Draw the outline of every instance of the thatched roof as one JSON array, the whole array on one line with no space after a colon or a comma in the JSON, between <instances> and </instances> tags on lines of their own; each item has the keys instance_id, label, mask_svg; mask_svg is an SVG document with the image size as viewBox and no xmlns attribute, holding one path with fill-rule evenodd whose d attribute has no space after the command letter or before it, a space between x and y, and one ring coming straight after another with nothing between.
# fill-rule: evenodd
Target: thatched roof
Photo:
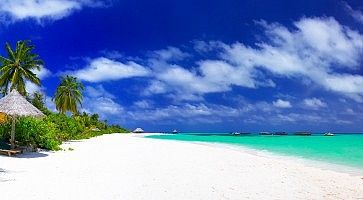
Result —
<instances>
[{"instance_id":1,"label":"thatched roof","mask_svg":"<svg viewBox=\"0 0 363 200\"><path fill-rule=\"evenodd\" d=\"M140 128L136 128L133 132L134 133L143 133L144 131L144 130Z\"/></svg>"},{"instance_id":2,"label":"thatched roof","mask_svg":"<svg viewBox=\"0 0 363 200\"><path fill-rule=\"evenodd\" d=\"M1 99L0 100L0 112L5 113L8 115L15 116L26 116L41 117L45 116L43 113L25 99L18 91L14 90L12 90L9 94Z\"/></svg>"}]
</instances>

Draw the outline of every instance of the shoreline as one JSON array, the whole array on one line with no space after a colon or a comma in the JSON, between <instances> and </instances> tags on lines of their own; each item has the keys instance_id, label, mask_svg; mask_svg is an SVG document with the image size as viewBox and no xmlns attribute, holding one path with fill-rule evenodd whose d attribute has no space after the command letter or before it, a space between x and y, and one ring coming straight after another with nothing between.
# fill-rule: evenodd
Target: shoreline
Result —
<instances>
[{"instance_id":1,"label":"shoreline","mask_svg":"<svg viewBox=\"0 0 363 200\"><path fill-rule=\"evenodd\" d=\"M225 148L250 154L256 156L267 158L272 158L282 160L286 160L303 164L310 167L314 167L319 168L323 170L331 170L337 172L346 173L353 176L363 176L363 168L361 168L354 166L339 164L334 163L327 161L312 159L301 157L302 156L291 155L275 152L274 151L257 149L241 145L228 144L220 143L216 142L216 143L201 142L185 141L190 142L197 144L215 147Z\"/></svg>"},{"instance_id":2,"label":"shoreline","mask_svg":"<svg viewBox=\"0 0 363 200\"><path fill-rule=\"evenodd\" d=\"M233 199L261 199L265 198L280 199L354 199L363 198L363 177L306 165L297 161L268 155L255 155L242 150L229 147L167 140L138 137L142 134L112 134L79 141L67 142L62 145L64 149L71 148L75 150L70 151L29 153L17 158L7 157L0 157L0 168L6 170L5 174L0 174L0 180L6 180L0 183L0 194L7 199L25 199L29 200L38 199L87 199L91 200L102 199Z\"/></svg>"},{"instance_id":3,"label":"shoreline","mask_svg":"<svg viewBox=\"0 0 363 200\"><path fill-rule=\"evenodd\" d=\"M266 158L271 157L278 159L285 160L292 160L290 161L301 163L305 165L319 168L325 170L332 170L338 172L347 173L351 175L359 176L363 176L363 167L346 164L337 163L332 160L320 160L312 158L307 158L302 156L284 153L274 151L265 149L261 149L255 148L241 144L234 144L219 142L206 142L202 141L182 140L164 139L160 140L167 140L184 142L197 144L215 147L225 148L244 152L252 155L266 157ZM155 135L174 135L172 134L150 133L146 133L145 137ZM160 139L158 138L150 138L153 139Z\"/></svg>"}]
</instances>

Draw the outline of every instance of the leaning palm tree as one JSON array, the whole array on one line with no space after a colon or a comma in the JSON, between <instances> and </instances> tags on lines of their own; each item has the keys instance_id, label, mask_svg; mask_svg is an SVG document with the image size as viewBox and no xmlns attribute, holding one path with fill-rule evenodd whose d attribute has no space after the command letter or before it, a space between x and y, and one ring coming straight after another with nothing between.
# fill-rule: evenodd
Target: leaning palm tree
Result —
<instances>
[{"instance_id":1,"label":"leaning palm tree","mask_svg":"<svg viewBox=\"0 0 363 200\"><path fill-rule=\"evenodd\" d=\"M32 70L37 69L39 71L44 62L38 58L40 57L36 54L32 53L35 47L28 42L30 41L17 41L15 50L11 48L10 44L6 42L5 49L7 53L7 57L0 56L0 86L2 90L3 95L7 94L9 90L15 89L24 96L26 95L25 81L27 80L39 86L40 84L40 80Z\"/></svg>"},{"instance_id":2,"label":"leaning palm tree","mask_svg":"<svg viewBox=\"0 0 363 200\"><path fill-rule=\"evenodd\" d=\"M78 81L76 77L68 76L69 75L66 76L61 78L61 82L56 91L55 95L53 99L55 102L56 108L59 112L64 114L65 112L69 111L73 113L73 115L77 114L78 112L78 105L81 105L82 99L83 99L82 92L84 89L84 87L82 83Z\"/></svg>"}]
</instances>

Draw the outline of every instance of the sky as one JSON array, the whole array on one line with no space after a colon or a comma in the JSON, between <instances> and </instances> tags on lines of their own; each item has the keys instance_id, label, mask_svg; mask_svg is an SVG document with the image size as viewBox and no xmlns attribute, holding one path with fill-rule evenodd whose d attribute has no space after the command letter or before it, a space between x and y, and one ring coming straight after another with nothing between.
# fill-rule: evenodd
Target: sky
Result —
<instances>
[{"instance_id":1,"label":"sky","mask_svg":"<svg viewBox=\"0 0 363 200\"><path fill-rule=\"evenodd\" d=\"M53 97L61 76L70 75L77 77L85 85L84 96L81 111L100 114L101 118L130 129L141 127L148 131L170 131L174 129L185 131L221 132L226 131L312 131L363 132L363 2L359 0L274 0L185 0L181 1L163 0L0 0L0 46L8 42L14 46L17 40L30 40L36 47L35 51L45 63L41 71L34 72L41 78L42 87L27 83L27 92L41 91L45 94L47 106L54 111ZM0 48L0 55L6 55L4 48Z\"/></svg>"}]
</instances>

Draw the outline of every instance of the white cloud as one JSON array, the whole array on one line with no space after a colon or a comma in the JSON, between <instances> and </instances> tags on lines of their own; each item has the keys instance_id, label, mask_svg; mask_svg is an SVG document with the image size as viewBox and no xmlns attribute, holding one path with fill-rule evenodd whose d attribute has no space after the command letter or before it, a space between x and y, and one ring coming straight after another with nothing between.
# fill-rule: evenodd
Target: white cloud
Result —
<instances>
[{"instance_id":1,"label":"white cloud","mask_svg":"<svg viewBox=\"0 0 363 200\"><path fill-rule=\"evenodd\" d=\"M40 80L41 78L41 80L46 78L52 75L52 72L43 66L39 69L41 70L34 70L34 72L37 76Z\"/></svg>"},{"instance_id":2,"label":"white cloud","mask_svg":"<svg viewBox=\"0 0 363 200\"><path fill-rule=\"evenodd\" d=\"M138 107L136 108L147 109L152 107L152 106L150 102L146 100L142 100L134 102L134 106Z\"/></svg>"},{"instance_id":3,"label":"white cloud","mask_svg":"<svg viewBox=\"0 0 363 200\"><path fill-rule=\"evenodd\" d=\"M298 32L293 35L296 36L301 36L303 44L307 47L312 49L311 53L316 52L318 57L313 59L321 59L317 62L324 62L324 61L328 64L340 64L345 66L343 67L355 67L359 66L359 62L362 61L363 40L363 36L347 27L343 26L337 22L334 18L305 18L295 23L295 25L298 29ZM298 49L300 54L302 53L302 49ZM310 54L305 56L311 56Z\"/></svg>"},{"instance_id":4,"label":"white cloud","mask_svg":"<svg viewBox=\"0 0 363 200\"><path fill-rule=\"evenodd\" d=\"M152 57L154 57L161 60L166 61L177 61L181 60L190 56L188 53L182 51L178 48L169 46L165 49L157 50L151 53Z\"/></svg>"},{"instance_id":5,"label":"white cloud","mask_svg":"<svg viewBox=\"0 0 363 200\"><path fill-rule=\"evenodd\" d=\"M241 86L249 88L256 88L256 84L250 71L246 69L235 67L223 61L217 60L219 61L211 60L206 60L199 63L201 73L204 77L205 81L212 85L215 85L216 91L227 91L231 89L230 86L232 85Z\"/></svg>"},{"instance_id":6,"label":"white cloud","mask_svg":"<svg viewBox=\"0 0 363 200\"><path fill-rule=\"evenodd\" d=\"M91 86L86 86L85 89L85 94L87 97L94 98L101 97L105 97L113 99L117 98L112 94L105 90L103 86L101 85L97 85L93 87Z\"/></svg>"},{"instance_id":7,"label":"white cloud","mask_svg":"<svg viewBox=\"0 0 363 200\"><path fill-rule=\"evenodd\" d=\"M150 84L143 92L144 95L160 94L164 94L176 100L199 100L203 99L203 95L207 93L224 92L231 91L233 86L238 86L250 88L265 87L275 87L275 83L270 79L264 77L263 73L256 71L253 67L236 65L230 63L222 60L202 60L197 62L195 68L188 68L174 63L191 55L186 53L175 47L169 47L165 49L155 51L149 54L151 56L148 60L148 68L131 61L125 63L109 59L110 58L102 57L90 60L89 65L82 69L71 72L66 72L73 74L80 79L90 82L99 82L127 78L145 76L151 77Z\"/></svg>"},{"instance_id":8,"label":"white cloud","mask_svg":"<svg viewBox=\"0 0 363 200\"><path fill-rule=\"evenodd\" d=\"M44 90L43 89L42 87L28 81L26 81L25 84L25 86L27 93L32 94L35 92L40 91Z\"/></svg>"},{"instance_id":9,"label":"white cloud","mask_svg":"<svg viewBox=\"0 0 363 200\"><path fill-rule=\"evenodd\" d=\"M54 101L53 102L52 97L48 96L45 95L45 104L46 106L50 111L57 112L57 111Z\"/></svg>"},{"instance_id":10,"label":"white cloud","mask_svg":"<svg viewBox=\"0 0 363 200\"><path fill-rule=\"evenodd\" d=\"M202 103L196 104L191 104L188 103L180 105L170 105L166 107L159 108L139 109L128 113L133 120L142 121L168 120L172 119L176 121L181 121L186 122L197 123L202 121L205 123L210 123L220 121L220 117L227 118L236 117L240 115L239 109L237 109L220 105L207 105Z\"/></svg>"},{"instance_id":11,"label":"white cloud","mask_svg":"<svg viewBox=\"0 0 363 200\"><path fill-rule=\"evenodd\" d=\"M333 74L331 75L327 75L324 80L323 84L328 88L331 90L344 93L353 94L361 94L363 93L362 88L363 90L363 76L359 75L343 74Z\"/></svg>"},{"instance_id":12,"label":"white cloud","mask_svg":"<svg viewBox=\"0 0 363 200\"><path fill-rule=\"evenodd\" d=\"M123 113L124 109L120 104L115 101L116 97L104 89L102 85L99 85L94 87L90 86L86 86L85 88L83 104L82 111L90 113L96 113L100 114L100 117L104 119L110 119L121 116Z\"/></svg>"},{"instance_id":13,"label":"white cloud","mask_svg":"<svg viewBox=\"0 0 363 200\"><path fill-rule=\"evenodd\" d=\"M354 115L358 114L353 110L354 109L349 108L348 107L345 111L345 114Z\"/></svg>"},{"instance_id":14,"label":"white cloud","mask_svg":"<svg viewBox=\"0 0 363 200\"><path fill-rule=\"evenodd\" d=\"M136 63L131 61L124 63L113 60L104 57L100 57L94 59L90 61L89 65L82 69L77 70L72 72L66 72L72 74L82 80L90 82L98 82L114 80L118 80L127 78L147 76L149 75L150 71L146 68Z\"/></svg>"},{"instance_id":15,"label":"white cloud","mask_svg":"<svg viewBox=\"0 0 363 200\"><path fill-rule=\"evenodd\" d=\"M345 2L343 2L345 8L352 17L358 22L362 24L363 24L363 12L359 10L354 10L350 5Z\"/></svg>"},{"instance_id":16,"label":"white cloud","mask_svg":"<svg viewBox=\"0 0 363 200\"><path fill-rule=\"evenodd\" d=\"M275 101L273 101L273 105L278 108L291 108L292 106L290 102L289 101L281 100L283 99L279 99Z\"/></svg>"},{"instance_id":17,"label":"white cloud","mask_svg":"<svg viewBox=\"0 0 363 200\"><path fill-rule=\"evenodd\" d=\"M121 59L125 57L126 56L122 53L118 51L114 50L105 50L101 51L102 54L103 55L108 58L111 59Z\"/></svg>"},{"instance_id":18,"label":"white cloud","mask_svg":"<svg viewBox=\"0 0 363 200\"><path fill-rule=\"evenodd\" d=\"M205 75L199 75L195 72L190 71L180 66L172 65L167 69L160 73L155 73L156 79L160 81L166 85L168 89L172 91L176 91L177 93L198 94L223 91L228 90L228 88L224 88L223 83L219 84L214 84L216 83L212 81Z\"/></svg>"},{"instance_id":19,"label":"white cloud","mask_svg":"<svg viewBox=\"0 0 363 200\"><path fill-rule=\"evenodd\" d=\"M332 121L347 120L340 117L338 113L346 113L346 108L338 109L334 112L323 110L316 111L314 110L300 110L299 112L289 109L276 109L276 107L281 108L290 108L292 103L279 99L272 103L262 102L251 103L246 101L238 105L227 106L208 103L187 103L171 104L167 106L143 106L148 104L144 100L140 100L127 110L123 111L126 113L126 119L136 124L145 123L158 123L158 125L165 124L169 125L181 123L186 124L211 124L222 123L227 124L230 122L235 123L235 122L247 124L267 124L281 126L282 124L301 123L301 122L314 125L315 125L317 120L322 123L329 123ZM353 120L349 119L352 123L359 122L359 119L356 114Z\"/></svg>"},{"instance_id":20,"label":"white cloud","mask_svg":"<svg viewBox=\"0 0 363 200\"><path fill-rule=\"evenodd\" d=\"M69 15L75 11L83 8L84 7L96 7L106 5L102 1L94 0L0 0L0 13L4 14L9 17L14 21L27 19L29 18L34 19L38 21L45 19L57 20L65 17Z\"/></svg>"},{"instance_id":21,"label":"white cloud","mask_svg":"<svg viewBox=\"0 0 363 200\"><path fill-rule=\"evenodd\" d=\"M331 91L342 94L357 101L363 101L363 75L353 73L361 66L363 57L363 35L356 31L342 25L330 16L321 18L302 18L294 23L294 29L290 29L277 23L268 24L264 20L257 23L264 28L267 41L256 43L256 47L250 47L238 42L231 45L216 41L208 42L195 41L195 49L199 52L217 52L217 59L199 60L194 67L187 67L168 62L174 52L167 49L156 52L163 52L159 59L153 58L149 60L156 80L152 81L150 87L146 89L148 94L157 93L167 93L172 97L176 97L180 99L200 100L204 94L209 93L230 91L234 85L248 88L269 87L276 87L275 81L266 77L266 70L274 77L285 77L298 80L307 84L317 84L321 87ZM181 54L179 48L176 52Z\"/></svg>"},{"instance_id":22,"label":"white cloud","mask_svg":"<svg viewBox=\"0 0 363 200\"><path fill-rule=\"evenodd\" d=\"M144 95L161 94L166 93L167 91L166 87L167 87L163 82L155 80L152 80L150 84L143 92Z\"/></svg>"},{"instance_id":23,"label":"white cloud","mask_svg":"<svg viewBox=\"0 0 363 200\"><path fill-rule=\"evenodd\" d=\"M50 71L46 68L43 65L40 70L33 70L33 71L36 75L41 81L47 78L52 75L51 71ZM45 89L44 86L39 86L35 84L30 82L31 81L26 81L25 83L26 91L30 94L31 94L37 91L43 91Z\"/></svg>"},{"instance_id":24,"label":"white cloud","mask_svg":"<svg viewBox=\"0 0 363 200\"><path fill-rule=\"evenodd\" d=\"M145 90L149 93L156 93L156 94L172 92L177 94L176 98L185 99L201 99L197 96L207 93L228 91L232 89L230 87L233 83L250 87L254 87L253 82L243 78L243 72L238 73L234 71L233 67L221 61L214 62L212 61L201 63L199 70L200 74L186 69L180 66L176 65L171 65L166 69L160 72L154 74L157 81L152 81L151 85ZM220 69L220 73L216 72Z\"/></svg>"},{"instance_id":25,"label":"white cloud","mask_svg":"<svg viewBox=\"0 0 363 200\"><path fill-rule=\"evenodd\" d=\"M204 41L195 41L194 44L194 49L198 52L203 53L208 52L213 50L213 49L210 44Z\"/></svg>"},{"instance_id":26,"label":"white cloud","mask_svg":"<svg viewBox=\"0 0 363 200\"><path fill-rule=\"evenodd\" d=\"M358 32L340 24L334 18L303 18L294 23L294 28L288 28L279 24L269 24L263 21L258 23L265 29L266 42L257 42L254 47L239 43L227 44L220 42L200 42L195 49L209 59L198 60L188 66L182 60L191 58L192 54L186 53L176 47L169 47L149 54L144 66L140 65L135 62L121 62L117 60L125 57L118 53L90 60L87 66L71 73L81 79L90 82L98 82L116 80L135 77L146 77L149 84L142 93L146 95L160 94L173 99L171 105L161 107L149 101L140 99L131 106L127 108L118 103L113 95L108 92L101 86L86 87L84 111L102 113L104 118L138 122L179 123L215 123L239 120L245 123L266 123L273 124L307 122L312 123L317 121L324 122L344 120L335 113L328 112L324 109L317 109L327 107L327 103L317 98L306 99L296 103L296 99L286 96L276 96L276 101L270 102L243 103L232 106L226 106L211 104L205 101L200 103L205 94L231 91L235 86L253 89L261 87L275 87L274 78L287 78L302 82L309 87L313 84L316 89L323 89L340 94L359 102L363 102L363 76L357 73L362 64L363 44L363 35ZM294 113L292 108L294 104L306 106L298 113Z\"/></svg>"},{"instance_id":27,"label":"white cloud","mask_svg":"<svg viewBox=\"0 0 363 200\"><path fill-rule=\"evenodd\" d=\"M84 109L86 112L95 113L99 113L102 118L107 118L111 115L117 116L118 115L122 115L123 111L123 107L119 104L114 101L113 99L105 97L96 97L98 98L88 99L90 100L85 100L85 105Z\"/></svg>"},{"instance_id":28,"label":"white cloud","mask_svg":"<svg viewBox=\"0 0 363 200\"><path fill-rule=\"evenodd\" d=\"M303 102L305 106L311 109L317 109L325 107L327 107L327 104L321 100L317 98L311 98L307 99L303 99L305 100Z\"/></svg>"},{"instance_id":29,"label":"white cloud","mask_svg":"<svg viewBox=\"0 0 363 200\"><path fill-rule=\"evenodd\" d=\"M44 96L45 104L48 109L55 112L57 111L55 105L56 104L52 101L52 97L47 95L45 91L46 89L42 83L43 80L48 78L52 76L52 72L43 66L39 69L41 70L34 69L33 71L41 81L42 86L39 86L35 84L28 81L25 82L25 85L27 93L31 95L35 93L36 92L41 92Z\"/></svg>"},{"instance_id":30,"label":"white cloud","mask_svg":"<svg viewBox=\"0 0 363 200\"><path fill-rule=\"evenodd\" d=\"M262 68L271 72L275 75L302 80L306 78L328 90L346 95L346 96L361 102L363 94L363 76L359 74L352 74L347 72L354 72L362 65L363 51L363 35L358 32L340 24L333 18L303 18L294 23L296 29L291 30L279 24L268 24L263 21L258 23L264 27L268 39L268 43L261 42L256 44L258 48L250 47L240 43L236 43L229 45L220 42L209 44L217 48L223 49L221 57L234 65L255 70ZM345 71L343 73L336 71Z\"/></svg>"},{"instance_id":31,"label":"white cloud","mask_svg":"<svg viewBox=\"0 0 363 200\"><path fill-rule=\"evenodd\" d=\"M189 69L180 65L168 63L164 58L169 59L169 56L165 56L159 59L152 58L150 61L154 77L156 80L151 81L150 86L143 92L146 94L154 94L169 93L169 96L174 97L180 100L200 100L202 95L208 93L231 91L232 86L238 86L250 88L265 87L275 87L275 83L270 79L260 79L260 74L256 73L249 68L234 66L222 60L202 60L196 63L198 67Z\"/></svg>"}]
</instances>

